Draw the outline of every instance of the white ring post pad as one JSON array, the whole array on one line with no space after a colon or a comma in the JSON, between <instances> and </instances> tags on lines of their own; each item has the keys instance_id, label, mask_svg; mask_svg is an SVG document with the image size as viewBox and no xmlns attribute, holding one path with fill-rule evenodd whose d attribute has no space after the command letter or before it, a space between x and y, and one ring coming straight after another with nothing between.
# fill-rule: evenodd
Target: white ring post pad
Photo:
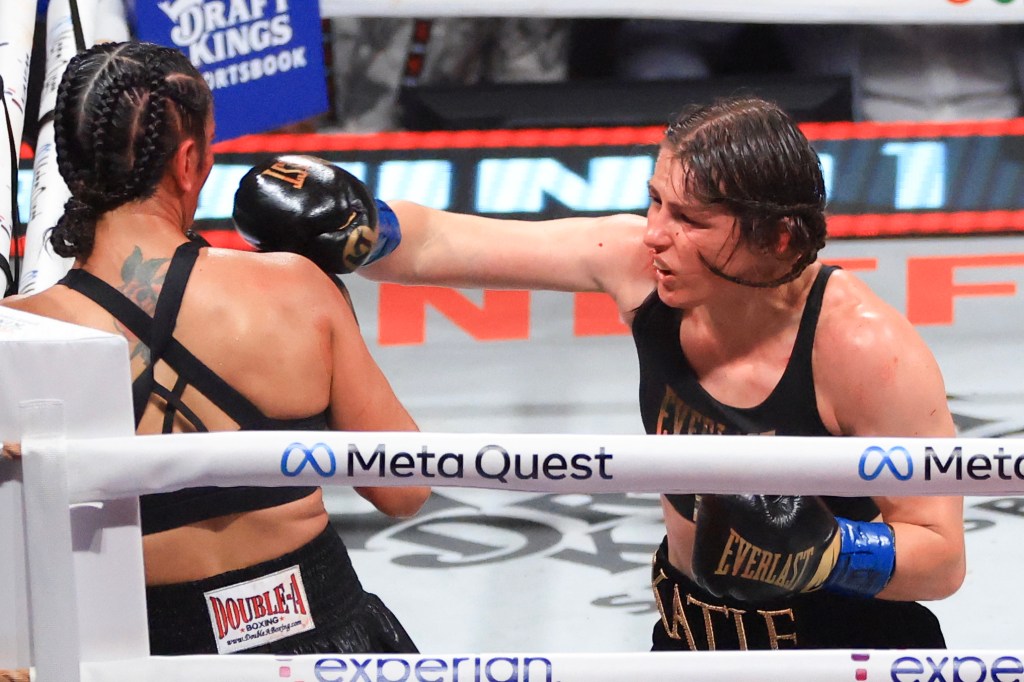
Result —
<instances>
[{"instance_id":1,"label":"white ring post pad","mask_svg":"<svg viewBox=\"0 0 1024 682\"><path fill-rule=\"evenodd\" d=\"M74 584L52 586L55 592L66 589L76 597L62 618L45 624L59 639L77 632L77 649L83 662L148 656L148 629L145 611L143 571L137 497L131 496L115 501L68 506L54 497L57 488L50 488L49 471L62 469L66 464L48 458L34 471L43 477L42 490L35 490L25 461L0 459L0 589L0 605L5 615L0 621L0 668L25 667L34 663L30 656L46 646L31 641L28 599L40 596L29 594L25 542L67 545L56 528L25 538L24 502L47 515L64 514L58 526L70 523ZM0 307L0 377L4 377L0 398L0 441L27 445L51 443L57 431L75 438L126 437L134 434L127 344L124 338ZM38 405L60 403L64 424L23 420L35 410L21 413L19 406L33 400ZM40 667L39 682L47 682ZM68 621L77 610L77 621Z\"/></svg>"}]
</instances>

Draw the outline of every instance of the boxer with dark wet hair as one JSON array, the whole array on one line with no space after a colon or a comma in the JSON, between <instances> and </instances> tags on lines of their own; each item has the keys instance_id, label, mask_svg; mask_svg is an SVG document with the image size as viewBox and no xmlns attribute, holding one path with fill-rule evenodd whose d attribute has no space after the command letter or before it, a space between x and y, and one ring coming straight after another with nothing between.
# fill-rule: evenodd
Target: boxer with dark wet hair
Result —
<instances>
[{"instance_id":1,"label":"boxer with dark wet hair","mask_svg":"<svg viewBox=\"0 0 1024 682\"><path fill-rule=\"evenodd\" d=\"M647 433L765 434L820 436L954 436L955 431L939 366L911 323L851 274L816 260L826 238L825 190L819 158L793 120L770 101L738 98L687 108L668 128L658 150L646 218L629 215L528 222L459 215L405 202L391 203L401 226L402 242L392 253L356 271L372 279L415 284L609 293L632 330L640 362L640 408ZM654 557L652 583L660 615L653 631L653 649L934 648L945 644L935 615L916 601L943 599L958 590L966 574L961 497L803 497L752 495L667 495L662 498L667 535Z\"/></svg>"},{"instance_id":2,"label":"boxer with dark wet hair","mask_svg":"<svg viewBox=\"0 0 1024 682\"><path fill-rule=\"evenodd\" d=\"M130 42L100 44L72 57L60 83L54 117L58 166L72 196L49 240L58 254L75 258L74 267L56 287L5 303L22 310L123 335L129 341L136 427L139 434L248 430L415 431L416 427L366 348L351 310L329 278L308 259L284 253L264 254L212 248L189 236L201 189L213 165L212 93L184 54L165 47ZM416 647L393 613L360 583L343 542L330 524L319 487L208 487L142 496L141 509L151 651L155 655L218 653L416 652ZM426 487L360 487L356 491L389 516L406 517L418 511L430 493Z\"/></svg>"}]
</instances>

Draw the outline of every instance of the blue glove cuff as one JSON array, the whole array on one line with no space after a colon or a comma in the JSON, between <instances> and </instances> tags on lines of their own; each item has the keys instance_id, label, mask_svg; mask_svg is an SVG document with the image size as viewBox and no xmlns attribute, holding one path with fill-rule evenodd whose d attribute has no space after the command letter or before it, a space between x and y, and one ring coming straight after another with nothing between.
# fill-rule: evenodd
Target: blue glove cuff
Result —
<instances>
[{"instance_id":1,"label":"blue glove cuff","mask_svg":"<svg viewBox=\"0 0 1024 682\"><path fill-rule=\"evenodd\" d=\"M398 218L391 208L383 201L375 198L377 209L377 240L366 259L362 264L367 265L390 254L399 244L401 240L401 232Z\"/></svg>"},{"instance_id":2,"label":"blue glove cuff","mask_svg":"<svg viewBox=\"0 0 1024 682\"><path fill-rule=\"evenodd\" d=\"M887 524L879 522L862 522L836 517L841 543L836 564L822 587L832 592L848 596L873 597L887 585L895 569L895 546L893 529Z\"/></svg>"}]
</instances>

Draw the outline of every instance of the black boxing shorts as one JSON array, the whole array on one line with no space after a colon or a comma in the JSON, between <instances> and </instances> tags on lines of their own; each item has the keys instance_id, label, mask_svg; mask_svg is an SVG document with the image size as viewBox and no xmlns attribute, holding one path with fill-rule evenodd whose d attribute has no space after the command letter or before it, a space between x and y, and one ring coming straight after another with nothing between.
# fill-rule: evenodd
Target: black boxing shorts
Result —
<instances>
[{"instance_id":1,"label":"black boxing shorts","mask_svg":"<svg viewBox=\"0 0 1024 682\"><path fill-rule=\"evenodd\" d=\"M653 628L652 651L805 649L835 649L945 648L946 644L937 619L932 612L918 603L847 597L822 591L798 595L785 600L754 604L719 598L705 591L668 562L666 538L654 555L652 565L652 586L660 618Z\"/></svg>"},{"instance_id":2,"label":"black boxing shorts","mask_svg":"<svg viewBox=\"0 0 1024 682\"><path fill-rule=\"evenodd\" d=\"M342 539L329 524L323 533L302 548L267 562L193 582L146 587L151 655L174 655L233 653L270 653L295 655L321 653L418 653L418 649L397 619L378 597L363 590Z\"/></svg>"}]
</instances>

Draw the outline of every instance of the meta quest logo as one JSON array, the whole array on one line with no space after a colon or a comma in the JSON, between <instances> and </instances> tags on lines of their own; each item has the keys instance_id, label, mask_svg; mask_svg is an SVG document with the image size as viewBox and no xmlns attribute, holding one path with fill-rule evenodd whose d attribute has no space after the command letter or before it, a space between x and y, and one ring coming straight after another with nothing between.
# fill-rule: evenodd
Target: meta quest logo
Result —
<instances>
[{"instance_id":1,"label":"meta quest logo","mask_svg":"<svg viewBox=\"0 0 1024 682\"><path fill-rule=\"evenodd\" d=\"M923 480L928 481L949 477L959 481L1006 480L1024 480L1024 453L1014 454L1008 452L1002 445L993 452L981 452L966 455L962 446L951 447L946 455L931 446L924 446L921 459L923 466L915 468L915 458L907 447L897 446L886 448L870 445L861 455L858 467L859 478L870 482L884 476L890 476L898 481L906 481L913 478L917 469L923 469Z\"/></svg>"},{"instance_id":2,"label":"meta quest logo","mask_svg":"<svg viewBox=\"0 0 1024 682\"><path fill-rule=\"evenodd\" d=\"M896 446L887 450L878 446L872 446L867 448L861 456L859 464L859 475L863 480L872 481L878 478L884 471L888 471L896 480L905 481L910 479L913 474L913 460L908 450L901 446Z\"/></svg>"},{"instance_id":3,"label":"meta quest logo","mask_svg":"<svg viewBox=\"0 0 1024 682\"><path fill-rule=\"evenodd\" d=\"M374 472L379 476L440 478L459 479L465 476L469 467L481 478L507 483L511 480L614 479L608 467L615 456L600 447L596 453L529 455L515 454L498 444L485 445L475 453L433 453L423 446L419 452L388 452L383 443L366 455L354 444L349 445L340 465L338 455L325 443L319 441L311 446L295 441L283 450L280 466L281 473L288 477L298 477L307 467L324 479L340 473L351 477L356 471ZM955 445L946 451L926 444L917 459L904 445L888 447L873 445L865 449L859 458L858 475L864 482L889 477L897 481L909 481L919 474L926 481L952 478L958 481L1024 480L1024 453L1014 454L1001 445L992 452L965 454L963 445Z\"/></svg>"},{"instance_id":4,"label":"meta quest logo","mask_svg":"<svg viewBox=\"0 0 1024 682\"><path fill-rule=\"evenodd\" d=\"M564 479L585 480L596 478L610 480L614 478L607 468L614 456L600 446L597 453L579 453L568 455L557 453L524 455L510 452L499 444L484 445L474 454L456 452L434 453L424 445L417 453L401 452L388 453L384 444L377 445L367 456L354 444L349 444L344 456L342 475L352 477L357 471L374 472L381 478L388 476L407 479L418 474L425 478L460 479L465 477L467 467L471 467L479 477L508 484L510 480ZM293 442L284 449L281 459L280 470L285 477L296 477L308 467L323 479L335 476L339 469L338 457L330 446L322 442L309 446L300 442Z\"/></svg>"}]
</instances>

